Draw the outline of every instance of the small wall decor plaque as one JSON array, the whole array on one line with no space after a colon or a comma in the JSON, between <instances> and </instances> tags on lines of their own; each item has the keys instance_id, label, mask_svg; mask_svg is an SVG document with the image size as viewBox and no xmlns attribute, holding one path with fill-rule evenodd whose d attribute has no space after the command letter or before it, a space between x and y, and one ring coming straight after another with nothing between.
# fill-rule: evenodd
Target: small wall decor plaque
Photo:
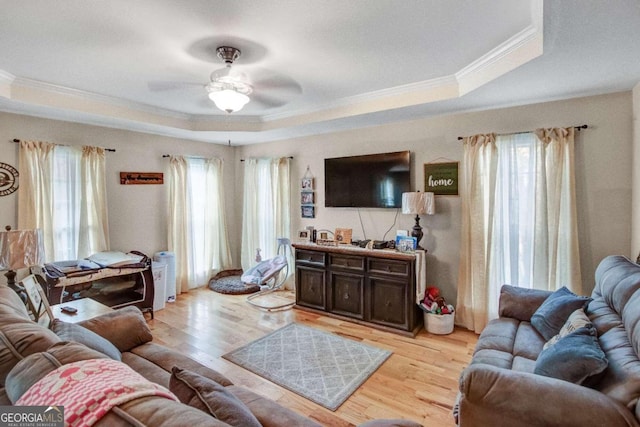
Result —
<instances>
[{"instance_id":1,"label":"small wall decor plaque","mask_svg":"<svg viewBox=\"0 0 640 427\"><path fill-rule=\"evenodd\" d=\"M458 174L458 162L449 162L445 163L428 163L424 164L424 179L425 181L424 192L432 192L436 195L458 195L458 185L459 181Z\"/></svg>"},{"instance_id":2,"label":"small wall decor plaque","mask_svg":"<svg viewBox=\"0 0 640 427\"><path fill-rule=\"evenodd\" d=\"M147 172L120 172L120 184L125 185L153 184L163 184L163 173Z\"/></svg>"},{"instance_id":3,"label":"small wall decor plaque","mask_svg":"<svg viewBox=\"0 0 640 427\"><path fill-rule=\"evenodd\" d=\"M18 177L19 175L17 170L9 164L0 162L0 196L6 196L15 192L18 188Z\"/></svg>"},{"instance_id":4,"label":"small wall decor plaque","mask_svg":"<svg viewBox=\"0 0 640 427\"><path fill-rule=\"evenodd\" d=\"M314 181L313 177L303 177L301 181L301 191L313 191L314 189Z\"/></svg>"},{"instance_id":5,"label":"small wall decor plaque","mask_svg":"<svg viewBox=\"0 0 640 427\"><path fill-rule=\"evenodd\" d=\"M302 218L315 218L315 206L311 205L304 205L302 206L301 207L301 214Z\"/></svg>"}]
</instances>

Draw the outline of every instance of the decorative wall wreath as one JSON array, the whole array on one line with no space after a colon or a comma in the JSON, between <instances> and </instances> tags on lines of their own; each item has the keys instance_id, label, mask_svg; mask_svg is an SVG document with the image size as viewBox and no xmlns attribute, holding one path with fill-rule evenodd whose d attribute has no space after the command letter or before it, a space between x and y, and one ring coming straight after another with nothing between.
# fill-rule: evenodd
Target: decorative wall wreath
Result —
<instances>
[{"instance_id":1,"label":"decorative wall wreath","mask_svg":"<svg viewBox=\"0 0 640 427\"><path fill-rule=\"evenodd\" d=\"M0 162L0 196L6 196L14 192L18 189L18 179L19 173L15 168L8 164Z\"/></svg>"}]
</instances>

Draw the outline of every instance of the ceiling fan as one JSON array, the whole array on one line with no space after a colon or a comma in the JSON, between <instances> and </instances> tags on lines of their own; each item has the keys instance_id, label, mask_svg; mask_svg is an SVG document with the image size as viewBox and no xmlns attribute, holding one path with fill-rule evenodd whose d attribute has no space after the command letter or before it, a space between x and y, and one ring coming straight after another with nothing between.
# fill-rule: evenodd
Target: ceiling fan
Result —
<instances>
[{"instance_id":1,"label":"ceiling fan","mask_svg":"<svg viewBox=\"0 0 640 427\"><path fill-rule=\"evenodd\" d=\"M248 67L245 65L239 66L234 63L241 55L240 49L226 45L222 45L215 48L215 55L224 62L225 66L212 72L208 83L181 81L152 81L148 83L149 89L154 92L172 90L181 90L189 88L197 88L205 94L219 109L228 113L233 113L241 110L248 102L267 109L282 106L289 102L293 96L302 93L302 89L296 81L278 72L253 66Z\"/></svg>"},{"instance_id":2,"label":"ceiling fan","mask_svg":"<svg viewBox=\"0 0 640 427\"><path fill-rule=\"evenodd\" d=\"M228 46L221 46L216 49L216 55L226 63L225 68L212 72L210 77L211 81L205 86L209 97L219 109L228 113L236 112L242 109L250 100L249 96L253 91L253 87L248 83L245 75L232 69L233 62L240 57L241 53L239 49Z\"/></svg>"}]
</instances>

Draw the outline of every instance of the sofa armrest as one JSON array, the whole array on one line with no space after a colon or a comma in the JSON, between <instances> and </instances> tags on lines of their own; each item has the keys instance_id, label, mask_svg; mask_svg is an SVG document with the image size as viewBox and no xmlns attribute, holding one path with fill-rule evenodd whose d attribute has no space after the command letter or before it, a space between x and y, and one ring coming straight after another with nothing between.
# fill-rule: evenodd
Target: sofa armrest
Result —
<instances>
[{"instance_id":1,"label":"sofa armrest","mask_svg":"<svg viewBox=\"0 0 640 427\"><path fill-rule=\"evenodd\" d=\"M568 382L534 374L509 370L482 364L470 365L461 375L460 381L459 426L476 425L509 426L519 425L538 426L561 425L569 427L583 427L587 425L626 426L637 426L638 422L631 411L598 391Z\"/></svg>"},{"instance_id":2,"label":"sofa armrest","mask_svg":"<svg viewBox=\"0 0 640 427\"><path fill-rule=\"evenodd\" d=\"M500 292L499 305L499 316L514 318L521 321L530 321L532 316L540 306L553 292L534 289L524 288L508 285L503 285Z\"/></svg>"},{"instance_id":3,"label":"sofa armrest","mask_svg":"<svg viewBox=\"0 0 640 427\"><path fill-rule=\"evenodd\" d=\"M133 348L148 342L152 341L152 334L141 311L136 307L132 306L128 306L78 323L80 325L96 333L109 341L121 352L129 351Z\"/></svg>"}]
</instances>

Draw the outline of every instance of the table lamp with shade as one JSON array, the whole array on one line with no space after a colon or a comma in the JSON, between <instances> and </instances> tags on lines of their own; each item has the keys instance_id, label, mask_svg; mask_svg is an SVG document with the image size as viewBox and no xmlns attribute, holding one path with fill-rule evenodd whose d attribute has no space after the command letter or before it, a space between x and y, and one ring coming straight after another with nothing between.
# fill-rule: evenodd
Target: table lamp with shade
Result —
<instances>
[{"instance_id":1,"label":"table lamp with shade","mask_svg":"<svg viewBox=\"0 0 640 427\"><path fill-rule=\"evenodd\" d=\"M27 268L44 263L44 243L41 229L11 230L11 226L6 226L4 231L0 232L0 270L8 270L5 274L7 281L7 285L20 295L24 292L15 280L16 276L16 270Z\"/></svg>"},{"instance_id":2,"label":"table lamp with shade","mask_svg":"<svg viewBox=\"0 0 640 427\"><path fill-rule=\"evenodd\" d=\"M415 223L411 235L417 239L417 249L423 249L420 244L423 234L422 228L420 225L420 215L435 215L435 204L434 193L430 192L407 192L402 194L402 214L415 214Z\"/></svg>"}]
</instances>

